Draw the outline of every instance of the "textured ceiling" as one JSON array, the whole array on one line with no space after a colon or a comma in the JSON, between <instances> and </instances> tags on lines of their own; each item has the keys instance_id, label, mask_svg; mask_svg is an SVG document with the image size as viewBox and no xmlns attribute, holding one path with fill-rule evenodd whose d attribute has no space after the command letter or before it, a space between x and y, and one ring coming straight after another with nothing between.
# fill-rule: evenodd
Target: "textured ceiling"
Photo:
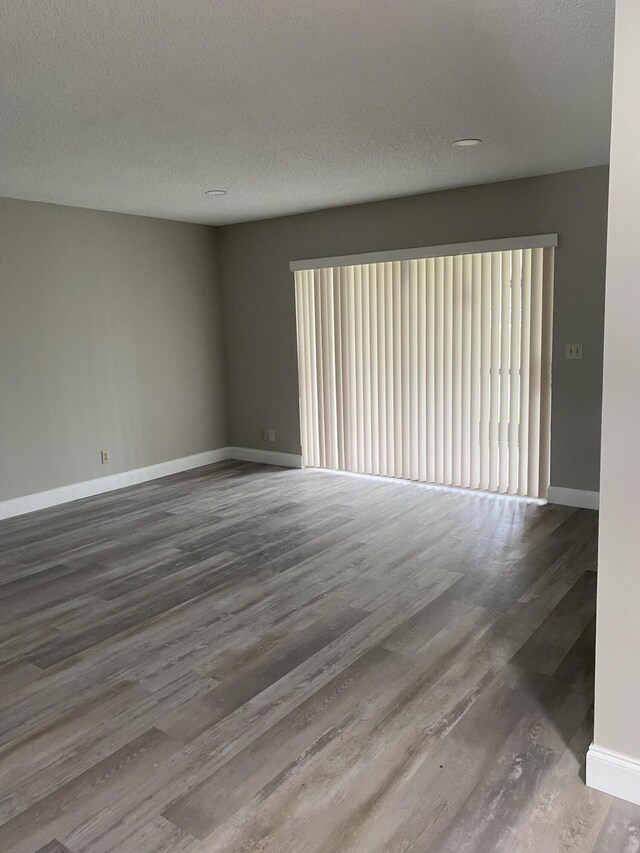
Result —
<instances>
[{"instance_id":1,"label":"textured ceiling","mask_svg":"<svg viewBox=\"0 0 640 853\"><path fill-rule=\"evenodd\" d=\"M0 195L217 224L600 164L608 160L614 0L0 0ZM450 147L461 136L481 136L484 146L465 150ZM226 198L204 198L205 188L227 188Z\"/></svg>"}]
</instances>

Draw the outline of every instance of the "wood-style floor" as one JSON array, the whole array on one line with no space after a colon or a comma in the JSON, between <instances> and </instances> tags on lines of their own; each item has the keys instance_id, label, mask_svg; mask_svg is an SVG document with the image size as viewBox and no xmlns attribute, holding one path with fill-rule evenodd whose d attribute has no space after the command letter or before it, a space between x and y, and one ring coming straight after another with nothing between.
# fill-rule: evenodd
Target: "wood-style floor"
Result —
<instances>
[{"instance_id":1,"label":"wood-style floor","mask_svg":"<svg viewBox=\"0 0 640 853\"><path fill-rule=\"evenodd\" d=\"M592 735L596 513L327 472L285 470L238 463L223 464L0 523L0 851L96 853L192 853L196 851L457 851L637 851L640 845L640 809L584 787L584 756Z\"/></svg>"}]
</instances>

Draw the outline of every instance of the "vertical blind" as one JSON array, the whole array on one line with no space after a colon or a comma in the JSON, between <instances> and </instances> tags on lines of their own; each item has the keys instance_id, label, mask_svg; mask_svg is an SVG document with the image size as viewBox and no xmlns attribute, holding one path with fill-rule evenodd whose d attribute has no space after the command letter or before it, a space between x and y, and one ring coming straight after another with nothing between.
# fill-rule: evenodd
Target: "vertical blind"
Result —
<instances>
[{"instance_id":1,"label":"vertical blind","mask_svg":"<svg viewBox=\"0 0 640 853\"><path fill-rule=\"evenodd\" d=\"M549 476L552 302L554 247L544 246L295 270L302 451L304 465L386 476L538 498L546 498Z\"/></svg>"}]
</instances>

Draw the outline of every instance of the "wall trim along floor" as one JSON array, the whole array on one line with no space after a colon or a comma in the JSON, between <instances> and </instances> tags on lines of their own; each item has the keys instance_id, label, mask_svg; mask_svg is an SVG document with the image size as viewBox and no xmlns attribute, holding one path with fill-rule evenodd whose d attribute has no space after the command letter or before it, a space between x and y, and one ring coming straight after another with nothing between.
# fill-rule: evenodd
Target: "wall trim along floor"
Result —
<instances>
[{"instance_id":1,"label":"wall trim along floor","mask_svg":"<svg viewBox=\"0 0 640 853\"><path fill-rule=\"evenodd\" d=\"M286 467L301 467L301 456L279 452L233 447L224 447L177 459L64 486L45 491L11 499L0 502L0 520L51 507L171 475L192 469L231 459L269 464Z\"/></svg>"},{"instance_id":2,"label":"wall trim along floor","mask_svg":"<svg viewBox=\"0 0 640 853\"><path fill-rule=\"evenodd\" d=\"M72 484L41 492L6 500L0 503L0 519L8 518L126 487L228 459L227 448L220 448L144 467Z\"/></svg>"},{"instance_id":3,"label":"wall trim along floor","mask_svg":"<svg viewBox=\"0 0 640 853\"><path fill-rule=\"evenodd\" d=\"M283 452L249 448L235 447L226 448L228 454L227 458L250 462L267 464L285 467L296 468L302 468L302 456L298 454L287 453Z\"/></svg>"},{"instance_id":4,"label":"wall trim along floor","mask_svg":"<svg viewBox=\"0 0 640 853\"><path fill-rule=\"evenodd\" d=\"M599 510L599 492L561 487L550 485L548 491L548 499L549 503L573 507L590 509Z\"/></svg>"},{"instance_id":5,"label":"wall trim along floor","mask_svg":"<svg viewBox=\"0 0 640 853\"><path fill-rule=\"evenodd\" d=\"M597 745L592 743L588 750L586 762L586 783L590 787L636 804L640 805L640 760Z\"/></svg>"},{"instance_id":6,"label":"wall trim along floor","mask_svg":"<svg viewBox=\"0 0 640 853\"><path fill-rule=\"evenodd\" d=\"M233 459L283 467L302 468L302 455L262 449L229 446L157 464L69 485L0 502L0 520L141 483L222 461ZM599 492L549 486L548 498L550 503L589 509L599 509Z\"/></svg>"}]
</instances>

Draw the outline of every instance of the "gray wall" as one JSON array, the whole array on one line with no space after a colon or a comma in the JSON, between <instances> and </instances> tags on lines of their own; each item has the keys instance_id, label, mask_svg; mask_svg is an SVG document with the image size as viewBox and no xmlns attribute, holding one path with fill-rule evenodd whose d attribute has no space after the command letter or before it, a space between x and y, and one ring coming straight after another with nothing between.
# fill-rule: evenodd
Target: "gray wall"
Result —
<instances>
[{"instance_id":1,"label":"gray wall","mask_svg":"<svg viewBox=\"0 0 640 853\"><path fill-rule=\"evenodd\" d=\"M224 296L231 443L236 446L259 447L296 453L300 451L294 289L289 260L553 232L559 233L556 269L553 376L551 484L585 490L598 490L608 169L600 167L539 177L489 184L218 228ZM565 361L564 350L567 342L584 343L583 361ZM259 439L260 428L275 428L278 440L273 444L262 444Z\"/></svg>"},{"instance_id":2,"label":"gray wall","mask_svg":"<svg viewBox=\"0 0 640 853\"><path fill-rule=\"evenodd\" d=\"M581 489L598 489L607 187L607 168L598 168L466 188L213 229L209 227L0 198L0 501L231 444L299 453L298 393L293 279L287 264L294 259L558 231L560 238L556 267L552 452L552 484ZM584 343L584 361L564 360L566 342ZM225 374L219 282L223 281L227 365ZM260 428L275 428L278 440L272 445L259 442ZM101 448L111 450L111 465L100 465Z\"/></svg>"},{"instance_id":3,"label":"gray wall","mask_svg":"<svg viewBox=\"0 0 640 853\"><path fill-rule=\"evenodd\" d=\"M0 198L0 499L7 499L217 448L227 443L221 320L217 294L215 231L209 227ZM111 464L100 465L100 449L110 449Z\"/></svg>"}]
</instances>

